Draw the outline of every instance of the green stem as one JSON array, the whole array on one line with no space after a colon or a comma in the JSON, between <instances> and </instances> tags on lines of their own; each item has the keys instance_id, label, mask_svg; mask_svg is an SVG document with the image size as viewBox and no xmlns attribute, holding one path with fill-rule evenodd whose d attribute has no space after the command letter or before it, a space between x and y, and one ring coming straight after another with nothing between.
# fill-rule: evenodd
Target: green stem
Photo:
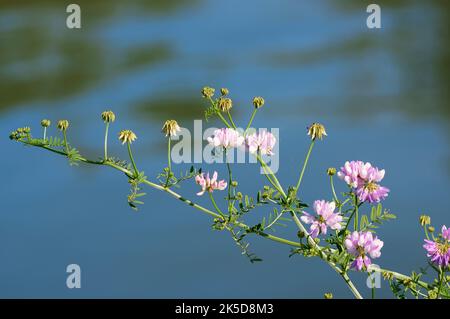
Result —
<instances>
[{"instance_id":1,"label":"green stem","mask_svg":"<svg viewBox=\"0 0 450 319\"><path fill-rule=\"evenodd\" d=\"M309 148L303 165L298 181L296 185L296 194L298 193L303 177L308 163L309 159L310 156L315 143L315 140L312 140Z\"/></svg>"},{"instance_id":2,"label":"green stem","mask_svg":"<svg viewBox=\"0 0 450 319\"><path fill-rule=\"evenodd\" d=\"M172 174L171 163L171 138L169 135L168 140L167 158L168 164L168 169L167 176L166 180L165 187L168 187L169 182L171 174Z\"/></svg>"},{"instance_id":3,"label":"green stem","mask_svg":"<svg viewBox=\"0 0 450 319\"><path fill-rule=\"evenodd\" d=\"M208 191L211 201L213 205L216 210L220 215L223 219L225 219L225 215L223 213L217 205L214 199L212 192L210 192Z\"/></svg>"},{"instance_id":4,"label":"green stem","mask_svg":"<svg viewBox=\"0 0 450 319\"><path fill-rule=\"evenodd\" d=\"M229 177L228 192L228 212L230 215L231 217L232 212L232 208L234 205L234 201L231 200L232 194L232 187L231 185L233 180L232 176L232 172L230 163L226 160L226 163ZM225 152L225 159L227 159L226 154L226 149Z\"/></svg>"},{"instance_id":5,"label":"green stem","mask_svg":"<svg viewBox=\"0 0 450 319\"><path fill-rule=\"evenodd\" d=\"M441 267L439 267L439 282L437 294L437 298L438 300L441 292L441 291L444 278L444 274L445 275Z\"/></svg>"},{"instance_id":6,"label":"green stem","mask_svg":"<svg viewBox=\"0 0 450 319\"><path fill-rule=\"evenodd\" d=\"M64 142L65 150L68 156L69 152L69 147L67 141L67 137L66 132L67 131L63 130L63 134Z\"/></svg>"},{"instance_id":7,"label":"green stem","mask_svg":"<svg viewBox=\"0 0 450 319\"><path fill-rule=\"evenodd\" d=\"M43 139L46 140L47 127L42 128L44 129L43 132Z\"/></svg>"},{"instance_id":8,"label":"green stem","mask_svg":"<svg viewBox=\"0 0 450 319\"><path fill-rule=\"evenodd\" d=\"M134 170L134 177L137 177L139 174L139 172L136 165L132 154L131 147L131 143L129 142L127 142L128 153Z\"/></svg>"},{"instance_id":9,"label":"green stem","mask_svg":"<svg viewBox=\"0 0 450 319\"><path fill-rule=\"evenodd\" d=\"M338 198L336 194L333 180L333 176L330 176L330 182L333 196L334 200L337 203L335 204L339 203L339 202Z\"/></svg>"},{"instance_id":10,"label":"green stem","mask_svg":"<svg viewBox=\"0 0 450 319\"><path fill-rule=\"evenodd\" d=\"M244 135L245 136L253 121L258 109L256 108L255 107L253 111L250 119L245 130Z\"/></svg>"},{"instance_id":11,"label":"green stem","mask_svg":"<svg viewBox=\"0 0 450 319\"><path fill-rule=\"evenodd\" d=\"M230 111L228 109L227 113L228 119L229 119L231 124L233 125L231 126L235 129L237 128L232 118Z\"/></svg>"},{"instance_id":12,"label":"green stem","mask_svg":"<svg viewBox=\"0 0 450 319\"><path fill-rule=\"evenodd\" d=\"M104 147L104 160L107 161L108 159L108 149L107 151L108 143L108 139L109 125L109 121L108 123L107 121L105 130Z\"/></svg>"},{"instance_id":13,"label":"green stem","mask_svg":"<svg viewBox=\"0 0 450 319\"><path fill-rule=\"evenodd\" d=\"M264 161L259 154L256 154L255 156L262 167L264 171L266 177L271 184L279 191L282 196L286 198L287 197L279 181L273 172L270 168Z\"/></svg>"},{"instance_id":14,"label":"green stem","mask_svg":"<svg viewBox=\"0 0 450 319\"><path fill-rule=\"evenodd\" d=\"M355 193L354 202L355 207L354 212L354 216L355 214L354 221L354 230L357 231L358 231L359 215L359 207L357 195Z\"/></svg>"}]
</instances>

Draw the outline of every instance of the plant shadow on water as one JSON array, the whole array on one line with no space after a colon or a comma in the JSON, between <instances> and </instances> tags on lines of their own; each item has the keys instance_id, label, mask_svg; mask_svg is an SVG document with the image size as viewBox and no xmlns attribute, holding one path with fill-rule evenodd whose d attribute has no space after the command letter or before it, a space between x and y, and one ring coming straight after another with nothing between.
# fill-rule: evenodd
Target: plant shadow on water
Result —
<instances>
[{"instance_id":1,"label":"plant shadow on water","mask_svg":"<svg viewBox=\"0 0 450 319\"><path fill-rule=\"evenodd\" d=\"M393 190L386 203L400 218L379 232L385 243L383 256L378 263L407 272L425 260L418 216L425 212L433 216L435 225L448 222L444 201L450 191L449 148L449 3L445 1L380 1L384 26L380 31L365 28L366 9L356 0L340 4L330 1L288 1L283 7L272 1L117 1L77 1L82 9L82 30L70 30L65 27L65 7L58 1L0 2L0 129L4 137L0 142L7 157L2 157L6 180L0 187L3 201L0 217L0 258L5 261L0 268L0 297L322 297L324 292L332 291L335 296L351 297L335 274L314 261L288 257L289 251L274 244L253 239L252 250L265 259L263 263L252 266L240 253L227 236L211 231L208 219L167 198L150 191L139 213L130 212L126 202L127 182L113 172L84 167L70 168L64 159L24 149L6 140L8 133L23 123L31 123L36 130L41 118L68 118L74 123L70 133L84 155L93 154L102 145L100 111L111 107L119 116L111 131L129 127L137 131L136 153L148 177L154 178L165 164L163 137L160 132L164 120L175 117L183 126L192 127L192 119L202 118L205 105L198 90L205 85L229 87L239 123L244 123L250 117L252 96L263 95L268 105L253 123L261 127L280 127L280 180L285 184L294 183L291 171L299 166L307 147L305 127L313 121L325 122L330 137L313 152L314 161L305 176L304 199L309 202L319 198L328 198L326 167L342 165L345 160L360 159L387 169L386 184ZM78 291L65 288L65 266L77 262L83 270L83 288ZM257 166L235 165L244 189L252 190L252 179L259 178ZM187 198L194 195L198 188L191 184L183 191ZM111 152L126 156L118 145L111 145ZM385 282L378 296L390 296ZM274 269L285 269L275 279L272 275ZM295 229L291 228L280 233L295 235Z\"/></svg>"}]
</instances>

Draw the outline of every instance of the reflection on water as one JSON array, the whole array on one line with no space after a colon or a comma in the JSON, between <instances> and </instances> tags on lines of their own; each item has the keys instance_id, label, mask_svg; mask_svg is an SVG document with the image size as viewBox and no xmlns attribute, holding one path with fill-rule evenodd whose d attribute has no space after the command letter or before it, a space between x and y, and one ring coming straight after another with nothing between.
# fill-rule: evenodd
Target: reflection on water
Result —
<instances>
[{"instance_id":1,"label":"reflection on water","mask_svg":"<svg viewBox=\"0 0 450 319\"><path fill-rule=\"evenodd\" d=\"M317 152L311 172L320 172L347 159L373 160L388 169L387 181L393 192L388 204L399 216L399 221L381 233L387 241L383 259L407 272L423 260L415 217L425 210L442 224L448 216L439 199L448 195L449 129L449 1L381 1L383 29L376 31L365 28L366 11L359 1L286 1L282 6L272 0L237 1L164 0L156 1L76 1L82 7L82 30L65 29L65 7L57 0L0 2L0 127L4 137L12 129L33 119L37 124L41 116L69 117L74 120L73 135L86 153L96 154L100 123L89 118L110 105L121 117L111 130L128 126L137 128L139 139L135 149L144 156L141 163L149 176L156 176L165 157L154 150L164 148L158 134L164 119L175 118L189 127L192 119L201 118L205 105L198 92L203 85L228 86L232 94L237 120L242 124L251 112L251 97L262 94L268 103L257 119L257 125L282 128L280 180L290 181L303 145L298 137L309 121L320 119L329 127L330 136ZM197 215L192 216L183 207L151 192L140 215L129 213L123 198L128 186L115 174L86 168L70 169L63 160L24 149L3 141L10 155L3 160L5 166L19 168L5 172L7 182L0 186L5 198L0 216L0 256L5 262L0 269L0 296L127 297L321 297L325 290L344 296L350 296L333 274L315 262L287 259L287 251L271 244L254 242L255 251L265 259L262 266L248 265L226 236L209 231L209 221ZM83 291L71 295L61 284L65 274L57 272L75 258L86 267L90 282ZM304 195L309 200L328 196L319 177L312 174L304 180L311 185ZM255 178L250 169L238 167L244 186ZM407 259L396 252L408 243L415 243ZM312 276L293 280L287 274L298 273L299 268ZM262 280L281 267L287 271L278 278ZM27 179L26 200L15 191ZM418 171L417 167L434 167L436 174ZM217 279L216 272L228 274L229 268L242 270ZM210 288L212 280L221 287L220 291ZM30 167L25 159L31 159L39 168ZM402 227L402 239L398 239L396 227ZM112 151L123 152L122 147L111 145ZM247 283L236 291L234 282ZM23 273L37 273L27 279ZM121 277L114 282L107 281L111 277ZM24 285L30 279L34 287ZM154 242L163 237L164 244ZM389 296L385 289L380 295Z\"/></svg>"}]
</instances>

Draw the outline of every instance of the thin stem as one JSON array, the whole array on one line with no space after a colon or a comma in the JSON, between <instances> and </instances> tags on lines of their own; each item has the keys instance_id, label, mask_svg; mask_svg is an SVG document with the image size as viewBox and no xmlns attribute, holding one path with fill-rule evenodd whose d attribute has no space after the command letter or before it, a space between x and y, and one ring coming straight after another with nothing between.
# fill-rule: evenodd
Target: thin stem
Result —
<instances>
[{"instance_id":1,"label":"thin stem","mask_svg":"<svg viewBox=\"0 0 450 319\"><path fill-rule=\"evenodd\" d=\"M225 150L225 157L228 173L229 177L228 190L228 212L230 215L231 217L232 212L232 208L234 205L234 201L231 200L232 194L232 187L231 185L233 180L231 166L227 159L226 148Z\"/></svg>"},{"instance_id":2,"label":"thin stem","mask_svg":"<svg viewBox=\"0 0 450 319\"><path fill-rule=\"evenodd\" d=\"M244 136L245 136L253 121L258 109L256 108L255 107L252 113L251 117L248 123L244 132Z\"/></svg>"},{"instance_id":3,"label":"thin stem","mask_svg":"<svg viewBox=\"0 0 450 319\"><path fill-rule=\"evenodd\" d=\"M169 135L168 142L168 151L167 149L168 153L168 164L169 172L172 172L171 165L171 138Z\"/></svg>"},{"instance_id":4,"label":"thin stem","mask_svg":"<svg viewBox=\"0 0 450 319\"><path fill-rule=\"evenodd\" d=\"M255 155L258 161L261 165L265 173L266 178L267 178L272 185L278 190L283 197L286 197L286 195L280 183L277 178L273 172L270 168L261 157L259 154L257 154Z\"/></svg>"},{"instance_id":5,"label":"thin stem","mask_svg":"<svg viewBox=\"0 0 450 319\"><path fill-rule=\"evenodd\" d=\"M235 129L237 128L232 118L230 111L228 109L227 113L228 119L229 119L231 124L234 129Z\"/></svg>"},{"instance_id":6,"label":"thin stem","mask_svg":"<svg viewBox=\"0 0 450 319\"><path fill-rule=\"evenodd\" d=\"M217 205L214 199L212 192L208 192L212 203L217 212L221 215L222 218L225 219L225 215L223 213Z\"/></svg>"},{"instance_id":7,"label":"thin stem","mask_svg":"<svg viewBox=\"0 0 450 319\"><path fill-rule=\"evenodd\" d=\"M309 148L303 165L298 181L296 185L296 194L298 193L303 177L308 163L309 159L310 156L315 143L315 140L312 140Z\"/></svg>"},{"instance_id":8,"label":"thin stem","mask_svg":"<svg viewBox=\"0 0 450 319\"><path fill-rule=\"evenodd\" d=\"M437 298L438 300L441 292L441 291L444 278L444 273L441 267L439 267L439 282L437 294Z\"/></svg>"},{"instance_id":9,"label":"thin stem","mask_svg":"<svg viewBox=\"0 0 450 319\"><path fill-rule=\"evenodd\" d=\"M357 231L358 231L359 215L359 209L358 198L355 193L354 199L354 203L355 207L354 212L354 230Z\"/></svg>"},{"instance_id":10,"label":"thin stem","mask_svg":"<svg viewBox=\"0 0 450 319\"><path fill-rule=\"evenodd\" d=\"M330 176L330 182L333 196L334 200L337 203L335 204L339 203L339 202L338 198L336 194L333 180L333 176Z\"/></svg>"},{"instance_id":11,"label":"thin stem","mask_svg":"<svg viewBox=\"0 0 450 319\"><path fill-rule=\"evenodd\" d=\"M340 274L348 286L351 291L357 299L363 299L363 297L362 296L354 285L353 283L346 272L341 272Z\"/></svg>"},{"instance_id":12,"label":"thin stem","mask_svg":"<svg viewBox=\"0 0 450 319\"><path fill-rule=\"evenodd\" d=\"M43 130L43 139L46 140L47 127L44 127Z\"/></svg>"},{"instance_id":13,"label":"thin stem","mask_svg":"<svg viewBox=\"0 0 450 319\"><path fill-rule=\"evenodd\" d=\"M134 177L138 176L139 172L136 165L132 154L131 147L131 143L129 142L127 142L128 153L134 170Z\"/></svg>"},{"instance_id":14,"label":"thin stem","mask_svg":"<svg viewBox=\"0 0 450 319\"><path fill-rule=\"evenodd\" d=\"M69 152L69 147L67 141L67 137L66 132L67 131L63 130L63 134L64 142L65 150L68 156Z\"/></svg>"},{"instance_id":15,"label":"thin stem","mask_svg":"<svg viewBox=\"0 0 450 319\"><path fill-rule=\"evenodd\" d=\"M104 145L104 160L107 161L108 159L108 149L107 151L108 145L108 138L109 126L109 122L106 122L105 132Z\"/></svg>"}]
</instances>

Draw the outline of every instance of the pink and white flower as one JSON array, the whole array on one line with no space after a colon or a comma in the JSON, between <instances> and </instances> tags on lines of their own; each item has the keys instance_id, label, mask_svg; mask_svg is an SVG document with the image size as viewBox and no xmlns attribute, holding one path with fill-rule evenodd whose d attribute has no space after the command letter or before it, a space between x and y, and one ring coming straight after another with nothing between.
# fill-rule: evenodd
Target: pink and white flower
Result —
<instances>
[{"instance_id":1,"label":"pink and white flower","mask_svg":"<svg viewBox=\"0 0 450 319\"><path fill-rule=\"evenodd\" d=\"M218 175L216 171L215 170L211 179L208 171L205 178L204 172L200 174L195 177L195 179L196 183L201 186L201 191L196 194L199 196L203 195L206 192L212 193L215 190L224 190L227 186L227 182L224 180L218 180Z\"/></svg>"},{"instance_id":2,"label":"pink and white flower","mask_svg":"<svg viewBox=\"0 0 450 319\"><path fill-rule=\"evenodd\" d=\"M385 176L385 170L381 170L376 167L373 167L370 162L365 163L361 161L353 161L349 162L347 161L341 169L341 171L337 173L338 177L343 180L351 187L355 189L359 200L362 202L367 201L371 203L379 202L387 197L390 190L387 188L379 184Z\"/></svg>"},{"instance_id":3,"label":"pink and white flower","mask_svg":"<svg viewBox=\"0 0 450 319\"><path fill-rule=\"evenodd\" d=\"M359 232L355 231L346 237L344 244L348 252L352 255L356 257L351 267L360 271L364 268L367 269L371 264L371 258L375 259L381 257L381 248L383 247L384 243L375 236L375 238L371 232Z\"/></svg>"},{"instance_id":4,"label":"pink and white flower","mask_svg":"<svg viewBox=\"0 0 450 319\"><path fill-rule=\"evenodd\" d=\"M423 246L427 253L427 257L430 257L431 262L439 266L444 267L449 266L450 262L450 230L443 224L441 231L441 239L439 238L433 241L425 239L425 243Z\"/></svg>"},{"instance_id":5,"label":"pink and white flower","mask_svg":"<svg viewBox=\"0 0 450 319\"><path fill-rule=\"evenodd\" d=\"M247 145L250 153L255 153L259 152L264 155L273 155L273 149L276 143L276 139L274 135L270 132L263 130L259 134L255 133L251 134L252 135L247 136Z\"/></svg>"},{"instance_id":6,"label":"pink and white flower","mask_svg":"<svg viewBox=\"0 0 450 319\"><path fill-rule=\"evenodd\" d=\"M213 136L206 138L208 142L215 147L232 148L242 146L245 140L245 139L239 132L234 129L230 128L224 128L215 130Z\"/></svg>"},{"instance_id":7,"label":"pink and white flower","mask_svg":"<svg viewBox=\"0 0 450 319\"><path fill-rule=\"evenodd\" d=\"M303 211L303 216L301 216L301 220L307 224L311 224L310 229L309 235L314 238L321 234L327 234L327 228L329 227L334 230L340 230L342 227L341 223L343 218L339 213L334 212L336 206L335 202L327 202L324 200L316 200L313 206L317 216L313 216Z\"/></svg>"}]
</instances>

